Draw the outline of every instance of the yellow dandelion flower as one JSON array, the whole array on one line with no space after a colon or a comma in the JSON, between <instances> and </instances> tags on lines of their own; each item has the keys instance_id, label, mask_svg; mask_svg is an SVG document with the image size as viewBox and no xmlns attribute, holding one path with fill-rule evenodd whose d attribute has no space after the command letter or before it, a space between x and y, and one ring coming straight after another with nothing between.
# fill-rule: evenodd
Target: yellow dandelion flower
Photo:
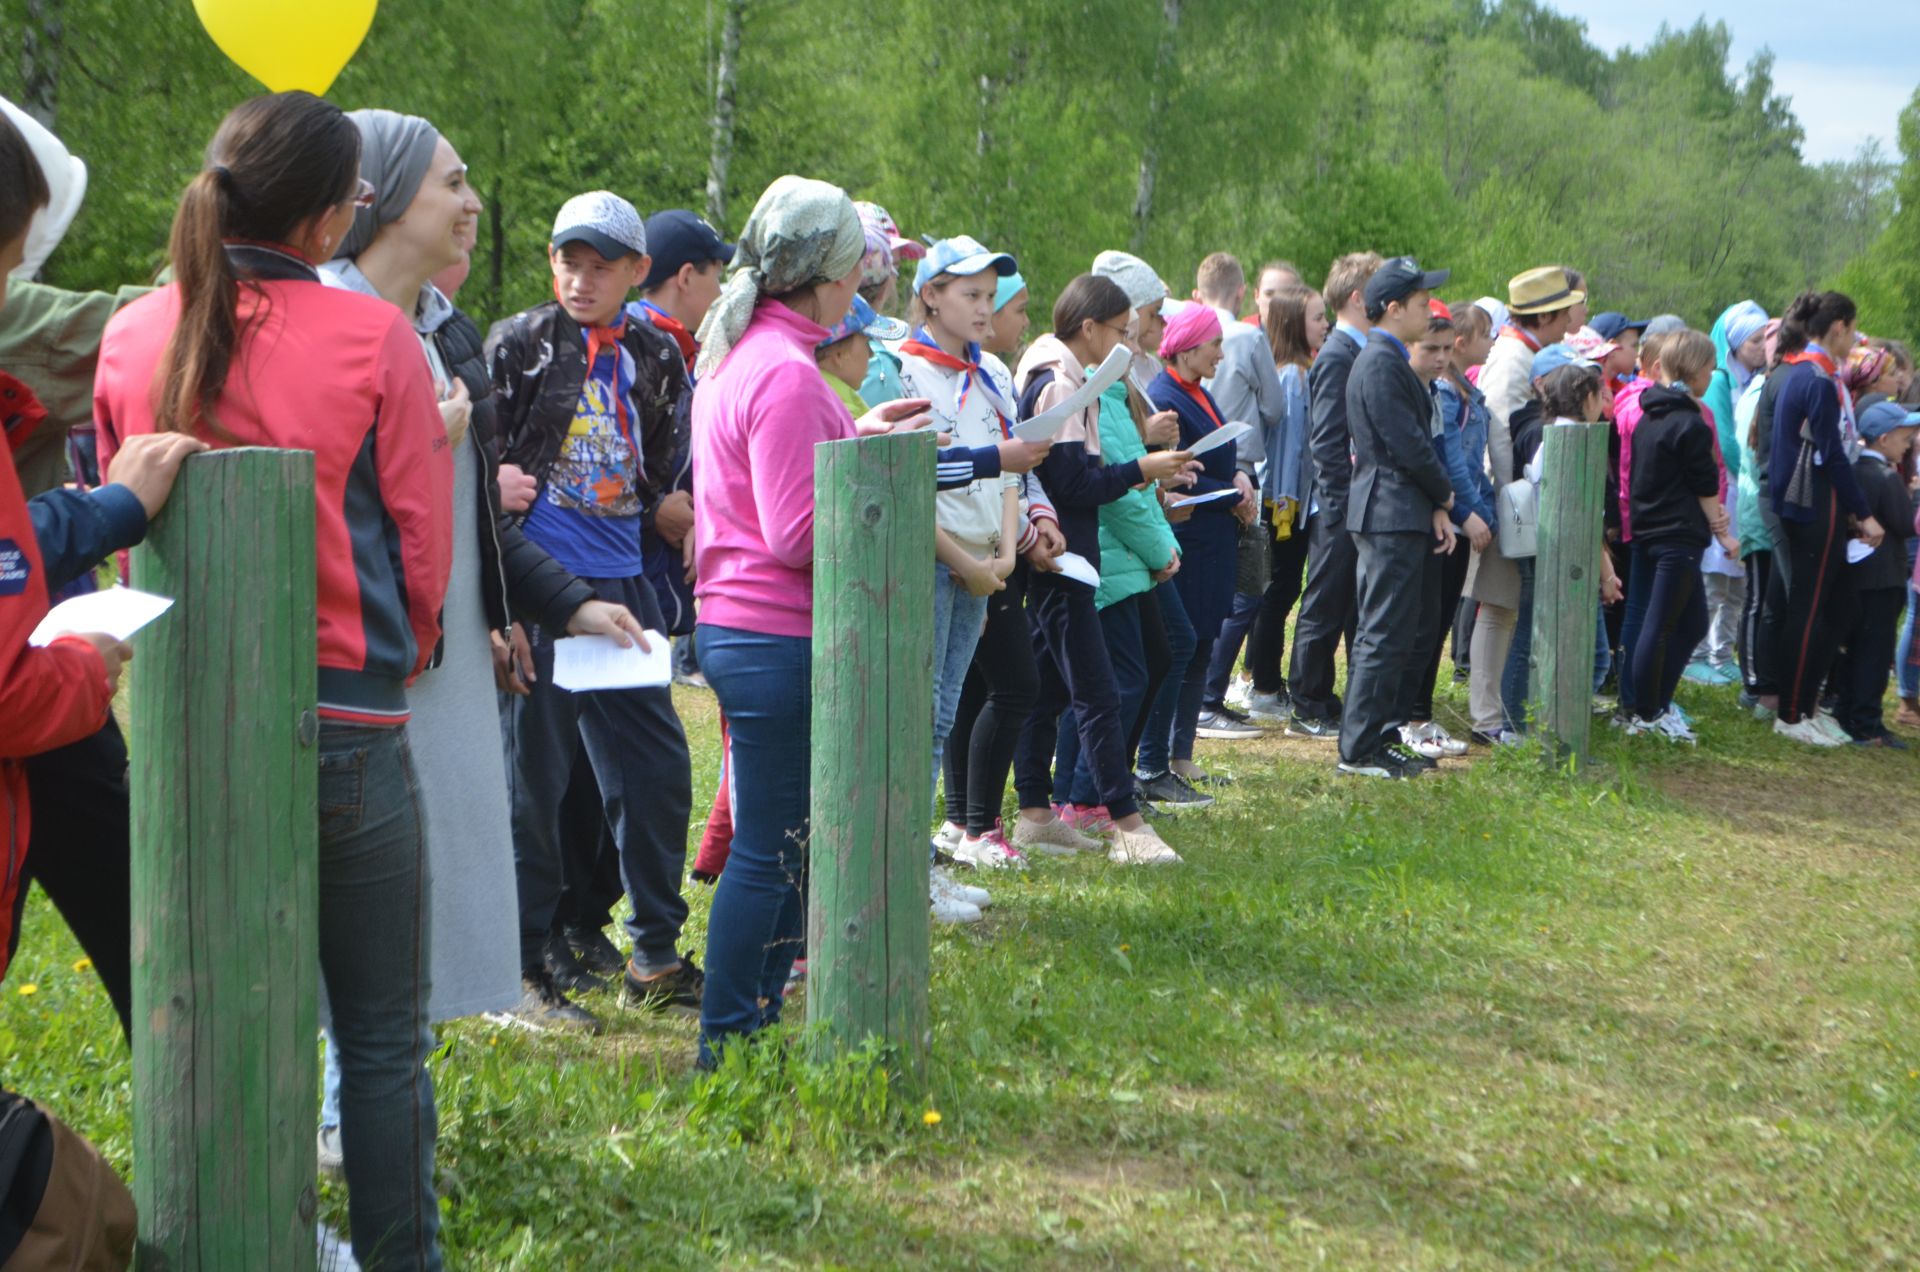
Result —
<instances>
[{"instance_id":1,"label":"yellow dandelion flower","mask_svg":"<svg viewBox=\"0 0 1920 1272\"><path fill-rule=\"evenodd\" d=\"M1123 943L1119 946L1120 952L1126 952L1130 951L1130 944Z\"/></svg>"},{"instance_id":2,"label":"yellow dandelion flower","mask_svg":"<svg viewBox=\"0 0 1920 1272\"><path fill-rule=\"evenodd\" d=\"M922 1122L928 1126L934 1126L939 1124L942 1120L942 1116L937 1110L929 1109L923 1115Z\"/></svg>"},{"instance_id":3,"label":"yellow dandelion flower","mask_svg":"<svg viewBox=\"0 0 1920 1272\"><path fill-rule=\"evenodd\" d=\"M36 983L28 982L19 986L16 992L21 996L32 996L38 992L38 987Z\"/></svg>"},{"instance_id":4,"label":"yellow dandelion flower","mask_svg":"<svg viewBox=\"0 0 1920 1272\"><path fill-rule=\"evenodd\" d=\"M92 970L94 966L93 961L87 957L83 957L72 963L72 970L77 973L84 973Z\"/></svg>"}]
</instances>

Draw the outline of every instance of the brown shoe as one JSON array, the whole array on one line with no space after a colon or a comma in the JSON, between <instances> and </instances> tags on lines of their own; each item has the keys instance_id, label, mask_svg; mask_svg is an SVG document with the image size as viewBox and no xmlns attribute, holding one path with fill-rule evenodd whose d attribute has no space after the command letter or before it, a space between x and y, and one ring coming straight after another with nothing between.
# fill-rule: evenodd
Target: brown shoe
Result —
<instances>
[{"instance_id":1,"label":"brown shoe","mask_svg":"<svg viewBox=\"0 0 1920 1272\"><path fill-rule=\"evenodd\" d=\"M1905 698L1901 698L1892 723L1898 726L1920 730L1920 700Z\"/></svg>"}]
</instances>

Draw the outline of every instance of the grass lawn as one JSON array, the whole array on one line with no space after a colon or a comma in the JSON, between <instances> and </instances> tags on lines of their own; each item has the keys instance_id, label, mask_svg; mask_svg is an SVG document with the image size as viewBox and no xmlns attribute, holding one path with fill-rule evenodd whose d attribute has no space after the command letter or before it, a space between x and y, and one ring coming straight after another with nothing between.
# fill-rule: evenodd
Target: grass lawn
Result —
<instances>
[{"instance_id":1,"label":"grass lawn","mask_svg":"<svg viewBox=\"0 0 1920 1272\"><path fill-rule=\"evenodd\" d=\"M448 1265L471 1268L1262 1268L1909 1267L1920 1265L1920 818L1913 801L1920 756L1794 749L1734 711L1731 691L1683 689L1703 740L1698 752L1600 730L1596 771L1573 781L1512 752L1403 785L1336 779L1329 743L1205 744L1202 758L1239 779L1218 805L1165 830L1188 864L1164 872L1044 860L1021 878L992 878L995 906L974 929L935 929L931 1089L909 1094L858 1062L811 1068L764 1048L708 1079L692 1077L693 1026L590 1001L611 1026L598 1040L529 1035L470 1021L445 1028L435 1061ZM0 1079L50 1104L128 1166L129 1061L105 999L57 916L36 896L20 956L0 996ZM715 734L711 696L682 696L695 745L697 802L711 794ZM691 947L701 948L708 892L695 887ZM1441 714L1464 737L1459 690ZM325 1208L342 1222L344 1198L330 1185Z\"/></svg>"}]
</instances>

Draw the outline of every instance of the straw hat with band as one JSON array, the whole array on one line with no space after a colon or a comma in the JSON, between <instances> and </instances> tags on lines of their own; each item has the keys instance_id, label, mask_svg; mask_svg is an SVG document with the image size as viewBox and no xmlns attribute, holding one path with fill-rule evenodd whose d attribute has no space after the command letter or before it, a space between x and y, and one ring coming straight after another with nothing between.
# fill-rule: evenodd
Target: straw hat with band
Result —
<instances>
[{"instance_id":1,"label":"straw hat with band","mask_svg":"<svg viewBox=\"0 0 1920 1272\"><path fill-rule=\"evenodd\" d=\"M1567 308L1584 300L1585 293L1570 286L1564 269L1557 265L1528 270L1510 279L1507 307L1510 314L1527 315L1550 313Z\"/></svg>"}]
</instances>

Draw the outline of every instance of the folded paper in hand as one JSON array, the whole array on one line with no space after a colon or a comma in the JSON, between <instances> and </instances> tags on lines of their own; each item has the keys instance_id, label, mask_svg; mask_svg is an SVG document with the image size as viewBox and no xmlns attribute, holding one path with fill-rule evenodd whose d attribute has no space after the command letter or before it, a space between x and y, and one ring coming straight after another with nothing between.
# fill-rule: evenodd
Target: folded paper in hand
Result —
<instances>
[{"instance_id":1,"label":"folded paper in hand","mask_svg":"<svg viewBox=\"0 0 1920 1272\"><path fill-rule=\"evenodd\" d=\"M102 633L124 642L171 607L173 599L116 585L107 589L77 596L53 607L30 634L29 645L45 646L62 633Z\"/></svg>"},{"instance_id":2,"label":"folded paper in hand","mask_svg":"<svg viewBox=\"0 0 1920 1272\"><path fill-rule=\"evenodd\" d=\"M1190 455L1197 456L1223 445L1233 442L1253 431L1251 425L1240 421L1231 421L1207 434L1187 450Z\"/></svg>"},{"instance_id":3,"label":"folded paper in hand","mask_svg":"<svg viewBox=\"0 0 1920 1272\"><path fill-rule=\"evenodd\" d=\"M553 682L556 686L576 692L629 688L664 686L671 683L671 646L669 638L658 631L648 630L645 634L650 648L644 651L637 645L622 648L611 636L593 635L564 638L554 642Z\"/></svg>"},{"instance_id":4,"label":"folded paper in hand","mask_svg":"<svg viewBox=\"0 0 1920 1272\"><path fill-rule=\"evenodd\" d=\"M1117 344L1085 383L1056 405L1013 427L1013 434L1022 440L1032 442L1052 440L1066 420L1093 403L1109 387L1125 374L1132 361L1131 351L1124 344Z\"/></svg>"},{"instance_id":5,"label":"folded paper in hand","mask_svg":"<svg viewBox=\"0 0 1920 1272\"><path fill-rule=\"evenodd\" d=\"M1173 499L1169 505L1172 509L1202 504L1226 498L1239 498L1241 493L1237 487L1229 487L1223 489L1197 495Z\"/></svg>"},{"instance_id":6,"label":"folded paper in hand","mask_svg":"<svg viewBox=\"0 0 1920 1272\"><path fill-rule=\"evenodd\" d=\"M1873 553L1874 548L1862 539L1849 539L1846 546L1847 564L1856 564L1862 562Z\"/></svg>"},{"instance_id":7,"label":"folded paper in hand","mask_svg":"<svg viewBox=\"0 0 1920 1272\"><path fill-rule=\"evenodd\" d=\"M1062 576L1085 584L1090 587L1097 588L1100 581L1100 574L1083 555L1066 551L1054 557L1054 563L1058 571Z\"/></svg>"}]
</instances>

